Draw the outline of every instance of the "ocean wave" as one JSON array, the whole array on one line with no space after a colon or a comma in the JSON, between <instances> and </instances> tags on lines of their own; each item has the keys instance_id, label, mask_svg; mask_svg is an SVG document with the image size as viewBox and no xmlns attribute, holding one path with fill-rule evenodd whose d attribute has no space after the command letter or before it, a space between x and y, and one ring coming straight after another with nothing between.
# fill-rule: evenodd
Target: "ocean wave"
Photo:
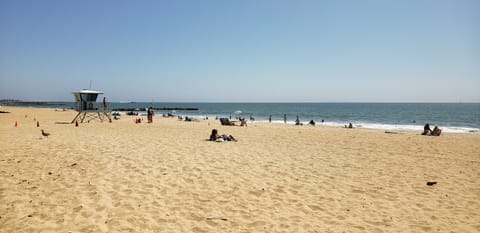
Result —
<instances>
[{"instance_id":1,"label":"ocean wave","mask_svg":"<svg viewBox=\"0 0 480 233\"><path fill-rule=\"evenodd\" d=\"M403 124L392 124L369 122L355 121L351 121L354 127L361 128L384 130L395 131L412 131L423 132L423 125ZM480 132L479 128L472 127L454 126L445 126L439 125L443 132L452 133L476 133ZM217 115L209 114L197 114L199 113L194 114L183 112L177 112L176 115L184 115L190 117L199 119L203 119L207 117L210 119L214 119L217 117L231 117L227 114L215 114ZM317 125L322 125L334 127L343 127L349 123L349 121L326 121L322 123L321 121L315 119ZM249 121L248 116L244 116L250 124L258 122L261 123L269 123L268 118L264 116L261 116L255 119L255 121ZM272 119L272 123L277 124L285 124L283 119ZM288 125L294 125L295 123L293 119L289 118L287 122ZM310 121L301 121L302 124L307 125ZM232 119L235 121L237 116L232 115Z\"/></svg>"}]
</instances>

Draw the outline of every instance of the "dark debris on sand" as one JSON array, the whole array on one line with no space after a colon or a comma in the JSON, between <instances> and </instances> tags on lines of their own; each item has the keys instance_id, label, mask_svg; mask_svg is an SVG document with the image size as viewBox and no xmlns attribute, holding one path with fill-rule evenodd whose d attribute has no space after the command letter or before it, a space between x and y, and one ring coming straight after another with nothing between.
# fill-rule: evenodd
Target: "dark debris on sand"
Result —
<instances>
[{"instance_id":1,"label":"dark debris on sand","mask_svg":"<svg viewBox=\"0 0 480 233\"><path fill-rule=\"evenodd\" d=\"M428 181L426 184L426 185L431 186L435 185L436 184L438 183L434 181Z\"/></svg>"}]
</instances>

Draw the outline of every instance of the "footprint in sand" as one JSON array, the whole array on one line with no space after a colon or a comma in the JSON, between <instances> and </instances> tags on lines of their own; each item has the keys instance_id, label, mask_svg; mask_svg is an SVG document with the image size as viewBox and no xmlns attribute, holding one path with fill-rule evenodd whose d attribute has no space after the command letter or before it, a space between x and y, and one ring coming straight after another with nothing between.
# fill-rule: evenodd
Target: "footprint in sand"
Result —
<instances>
[{"instance_id":1,"label":"footprint in sand","mask_svg":"<svg viewBox=\"0 0 480 233\"><path fill-rule=\"evenodd\" d=\"M251 228L255 227L262 226L266 225L266 222L264 221L257 221L253 222L246 225Z\"/></svg>"},{"instance_id":2,"label":"footprint in sand","mask_svg":"<svg viewBox=\"0 0 480 233\"><path fill-rule=\"evenodd\" d=\"M201 221L205 220L205 218L197 215L193 213L189 215L191 216L190 217L189 219L196 221Z\"/></svg>"},{"instance_id":3,"label":"footprint in sand","mask_svg":"<svg viewBox=\"0 0 480 233\"><path fill-rule=\"evenodd\" d=\"M316 205L308 205L309 208L315 211L323 211L324 209Z\"/></svg>"},{"instance_id":4,"label":"footprint in sand","mask_svg":"<svg viewBox=\"0 0 480 233\"><path fill-rule=\"evenodd\" d=\"M261 190L258 191L249 191L249 194L256 195L254 196L259 197L265 192Z\"/></svg>"},{"instance_id":5,"label":"footprint in sand","mask_svg":"<svg viewBox=\"0 0 480 233\"><path fill-rule=\"evenodd\" d=\"M192 231L195 232L200 232L201 233L206 232L208 231L204 229L199 227L196 227L192 228Z\"/></svg>"}]
</instances>

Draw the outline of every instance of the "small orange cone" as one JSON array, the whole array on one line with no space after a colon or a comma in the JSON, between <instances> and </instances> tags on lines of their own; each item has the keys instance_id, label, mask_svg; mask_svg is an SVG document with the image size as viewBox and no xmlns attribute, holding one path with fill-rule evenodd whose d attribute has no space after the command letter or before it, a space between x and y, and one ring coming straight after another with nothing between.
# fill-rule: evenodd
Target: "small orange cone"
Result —
<instances>
[{"instance_id":1,"label":"small orange cone","mask_svg":"<svg viewBox=\"0 0 480 233\"><path fill-rule=\"evenodd\" d=\"M18 127L18 121L15 122L15 127Z\"/></svg>"}]
</instances>

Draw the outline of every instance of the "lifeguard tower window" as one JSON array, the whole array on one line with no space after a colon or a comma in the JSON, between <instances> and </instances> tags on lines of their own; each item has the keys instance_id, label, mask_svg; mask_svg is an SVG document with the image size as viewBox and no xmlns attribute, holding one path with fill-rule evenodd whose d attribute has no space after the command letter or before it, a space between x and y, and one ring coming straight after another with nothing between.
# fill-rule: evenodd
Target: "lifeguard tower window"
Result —
<instances>
[{"instance_id":1,"label":"lifeguard tower window","mask_svg":"<svg viewBox=\"0 0 480 233\"><path fill-rule=\"evenodd\" d=\"M96 101L98 94L93 94L89 93L91 94L81 94L82 98L82 100L90 102L94 101L92 102L95 102Z\"/></svg>"},{"instance_id":2,"label":"lifeguard tower window","mask_svg":"<svg viewBox=\"0 0 480 233\"><path fill-rule=\"evenodd\" d=\"M81 109L90 110L96 110L95 106L94 102L95 104L98 94L94 94L90 93L86 94L84 93L82 94L81 95L81 99L83 104L83 108Z\"/></svg>"}]
</instances>

